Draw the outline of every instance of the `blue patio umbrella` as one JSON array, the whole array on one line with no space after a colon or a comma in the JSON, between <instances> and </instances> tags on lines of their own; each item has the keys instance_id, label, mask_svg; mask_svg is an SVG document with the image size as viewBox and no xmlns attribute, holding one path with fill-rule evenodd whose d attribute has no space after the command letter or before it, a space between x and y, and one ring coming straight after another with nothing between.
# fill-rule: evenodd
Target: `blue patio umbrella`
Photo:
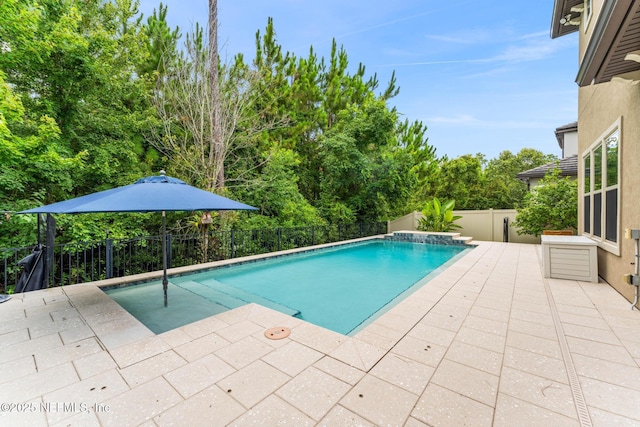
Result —
<instances>
[{"instance_id":1,"label":"blue patio umbrella","mask_svg":"<svg viewBox=\"0 0 640 427\"><path fill-rule=\"evenodd\" d=\"M241 210L257 210L257 208L223 197L189 185L179 179L167 176L161 171L160 175L142 178L132 184L103 191L19 212L24 214L35 213L67 214L90 213L123 212L162 212L163 287L166 306L167 302L167 284L166 222L165 211L212 211Z\"/></svg>"}]
</instances>

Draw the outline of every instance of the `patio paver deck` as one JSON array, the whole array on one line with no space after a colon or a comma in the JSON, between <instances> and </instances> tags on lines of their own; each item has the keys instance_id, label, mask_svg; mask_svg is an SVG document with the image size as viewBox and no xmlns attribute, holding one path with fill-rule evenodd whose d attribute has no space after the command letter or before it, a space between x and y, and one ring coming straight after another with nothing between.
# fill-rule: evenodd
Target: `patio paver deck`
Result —
<instances>
[{"instance_id":1,"label":"patio paver deck","mask_svg":"<svg viewBox=\"0 0 640 427\"><path fill-rule=\"evenodd\" d=\"M0 425L23 426L227 425L412 426L522 426L526 425L583 426L640 425L640 314L608 284L543 279L540 245L479 242L476 248L354 336L349 338L255 304L251 304L159 335L153 334L91 283L19 294L0 306L0 357L3 369L0 378ZM264 331L275 326L291 327L290 337L275 341L264 338Z\"/></svg>"}]
</instances>

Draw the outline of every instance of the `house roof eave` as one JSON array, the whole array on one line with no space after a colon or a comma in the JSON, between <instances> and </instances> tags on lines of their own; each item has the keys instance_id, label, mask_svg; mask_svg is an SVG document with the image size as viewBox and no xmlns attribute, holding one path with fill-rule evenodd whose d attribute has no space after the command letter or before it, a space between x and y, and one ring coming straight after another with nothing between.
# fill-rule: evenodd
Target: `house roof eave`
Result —
<instances>
[{"instance_id":1,"label":"house roof eave","mask_svg":"<svg viewBox=\"0 0 640 427\"><path fill-rule=\"evenodd\" d=\"M586 49L577 74L576 83L581 87L608 82L616 75L634 71L640 70L640 64L633 61L627 61L625 56L629 52L640 48L640 39L635 28L640 21L640 3L633 0L615 0L605 2L596 22L588 45Z\"/></svg>"},{"instance_id":2,"label":"house roof eave","mask_svg":"<svg viewBox=\"0 0 640 427\"><path fill-rule=\"evenodd\" d=\"M518 173L516 177L521 180L536 178L542 178L550 171L559 167L561 176L577 176L578 170L578 162L577 155L573 155L568 157L548 163L544 165Z\"/></svg>"},{"instance_id":3,"label":"house roof eave","mask_svg":"<svg viewBox=\"0 0 640 427\"><path fill-rule=\"evenodd\" d=\"M583 3L583 0L554 0L550 36L553 39L578 31L579 26L575 25L566 25L560 22L562 19L568 16L572 18L579 18L581 14L572 12L571 8L579 4Z\"/></svg>"},{"instance_id":4,"label":"house roof eave","mask_svg":"<svg viewBox=\"0 0 640 427\"><path fill-rule=\"evenodd\" d=\"M555 129L555 135L558 142L559 147L562 149L564 148L564 137L565 133L572 132L577 132L578 126L578 125L577 121L559 127Z\"/></svg>"}]
</instances>

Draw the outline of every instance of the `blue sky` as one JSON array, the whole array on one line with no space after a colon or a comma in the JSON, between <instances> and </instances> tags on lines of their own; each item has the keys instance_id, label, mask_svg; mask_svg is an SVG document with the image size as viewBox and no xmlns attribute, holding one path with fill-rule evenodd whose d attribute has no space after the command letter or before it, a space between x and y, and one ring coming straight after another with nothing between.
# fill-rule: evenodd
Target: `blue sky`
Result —
<instances>
[{"instance_id":1,"label":"blue sky","mask_svg":"<svg viewBox=\"0 0 640 427\"><path fill-rule=\"evenodd\" d=\"M254 57L256 30L264 31L268 17L273 17L278 40L284 50L305 57L311 45L320 56L329 57L332 37L345 48L353 70L361 61L369 74L377 73L382 91L394 69L401 94L389 101L406 119L421 121L428 126L427 136L439 155L452 158L465 154L484 153L490 160L504 150L518 152L524 146L560 156L561 152L554 135L554 128L577 120L577 86L574 82L577 69L577 37L575 33L552 41L549 35L553 0L487 0L482 2L469 0L370 0L366 1L254 0L218 0L220 54L225 62L241 51L247 59ZM208 0L165 0L170 26L179 25L183 34L198 22L206 25ZM141 0L140 11L148 16L160 2L155 0Z\"/></svg>"}]
</instances>

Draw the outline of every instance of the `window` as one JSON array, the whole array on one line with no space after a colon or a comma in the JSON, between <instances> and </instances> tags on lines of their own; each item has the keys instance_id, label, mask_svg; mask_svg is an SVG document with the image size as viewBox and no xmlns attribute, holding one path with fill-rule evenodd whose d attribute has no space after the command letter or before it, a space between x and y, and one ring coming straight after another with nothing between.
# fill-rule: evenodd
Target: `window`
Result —
<instances>
[{"instance_id":1,"label":"window","mask_svg":"<svg viewBox=\"0 0 640 427\"><path fill-rule=\"evenodd\" d=\"M618 234L618 177L619 171L618 165L619 161L618 156L619 134L619 130L616 129L614 133L609 136L603 143L603 147L606 151L605 170L605 181L606 185L605 192L605 197L607 202L605 216L605 240L613 242L617 242Z\"/></svg>"},{"instance_id":2,"label":"window","mask_svg":"<svg viewBox=\"0 0 640 427\"><path fill-rule=\"evenodd\" d=\"M610 128L587 150L583 154L583 214L582 218L584 234L598 241L601 247L619 255L619 199L618 195L619 183L619 175L620 119Z\"/></svg>"},{"instance_id":3,"label":"window","mask_svg":"<svg viewBox=\"0 0 640 427\"><path fill-rule=\"evenodd\" d=\"M584 229L585 233L590 233L591 229L590 224L590 208L591 194L590 196L591 188L591 157L589 152L584 157L583 161L584 163L584 205L583 217Z\"/></svg>"},{"instance_id":4,"label":"window","mask_svg":"<svg viewBox=\"0 0 640 427\"><path fill-rule=\"evenodd\" d=\"M584 22L584 32L586 33L587 28L590 21L591 16L592 12L592 0L585 0L584 5L583 18L584 16L583 24Z\"/></svg>"}]
</instances>

